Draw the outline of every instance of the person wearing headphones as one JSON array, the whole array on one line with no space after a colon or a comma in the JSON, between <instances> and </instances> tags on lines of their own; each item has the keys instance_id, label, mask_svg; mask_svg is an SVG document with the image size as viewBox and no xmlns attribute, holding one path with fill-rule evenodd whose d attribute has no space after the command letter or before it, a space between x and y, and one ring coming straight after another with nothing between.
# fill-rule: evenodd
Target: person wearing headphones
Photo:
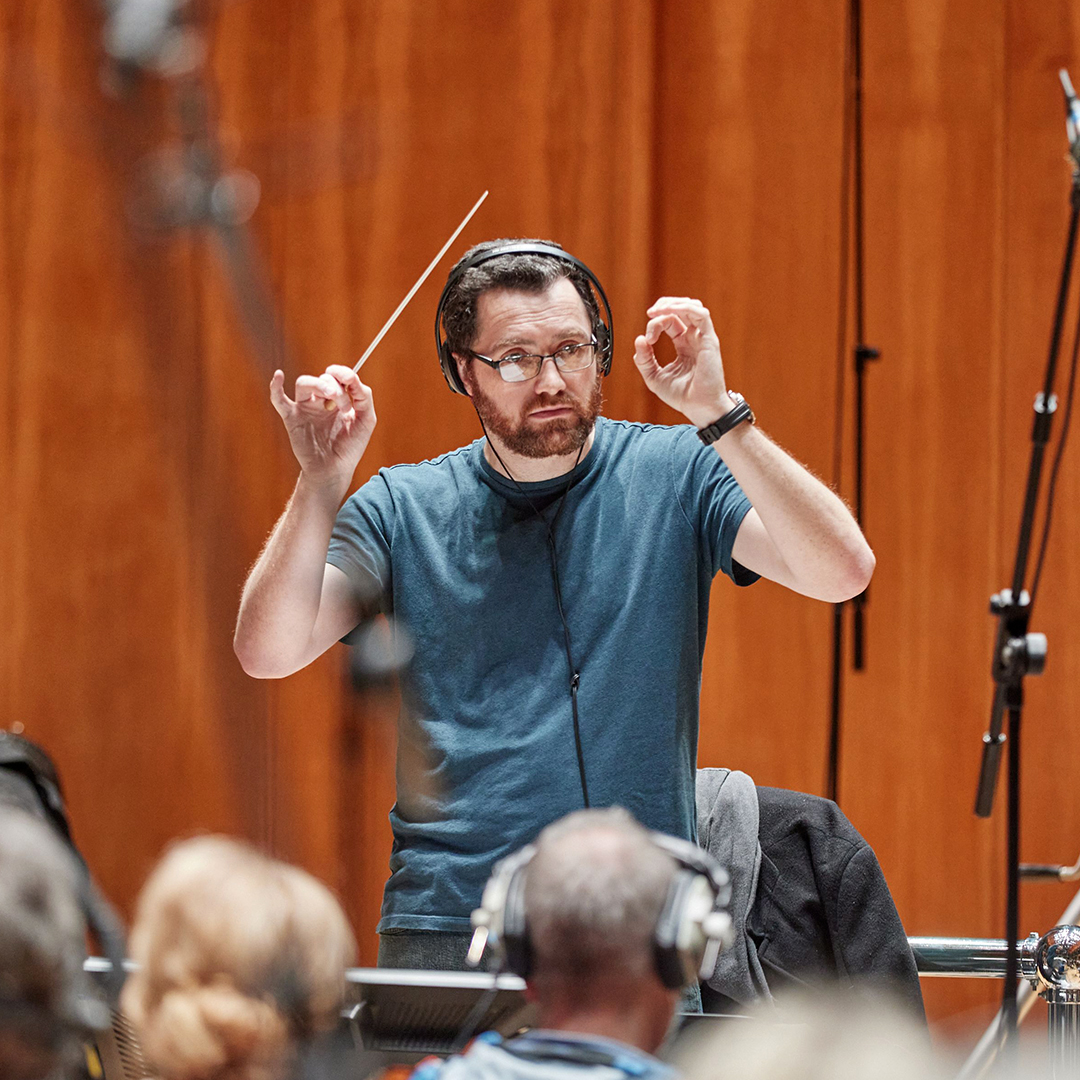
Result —
<instances>
[{"instance_id":1,"label":"person wearing headphones","mask_svg":"<svg viewBox=\"0 0 1080 1080\"><path fill-rule=\"evenodd\" d=\"M71 849L44 820L0 798L0 1076L7 1080L50 1080L83 1074L87 1064L86 1047L109 1023L109 1009L95 993L84 971L87 927L80 898L81 872Z\"/></svg>"},{"instance_id":2,"label":"person wearing headphones","mask_svg":"<svg viewBox=\"0 0 1080 1080\"><path fill-rule=\"evenodd\" d=\"M726 873L705 853L688 842L647 831L622 808L574 812L544 829L535 843L502 861L494 872L473 921L496 953L498 966L526 979L526 993L538 1012L536 1028L505 1041L493 1032L480 1035L465 1054L443 1061L428 1059L414 1071L415 1080L469 1080L474 1077L537 1080L588 1074L610 1080L621 1077L668 1080L677 1073L653 1056L667 1037L683 989L708 976L732 923L725 909L729 890Z\"/></svg>"},{"instance_id":3,"label":"person wearing headphones","mask_svg":"<svg viewBox=\"0 0 1080 1080\"><path fill-rule=\"evenodd\" d=\"M695 837L694 794L699 691L711 582L721 570L741 586L765 576L811 597L839 602L866 588L875 558L843 501L759 431L747 402L727 390L718 340L708 311L698 300L665 296L652 306L634 346L635 363L649 388L688 419L689 425L660 426L601 418L601 386L615 351L607 297L589 267L550 241L498 240L477 245L452 268L435 316L439 360L450 389L469 397L485 437L430 461L383 469L341 505L377 421L371 390L346 366L298 379L291 399L278 370L270 391L302 470L295 491L245 584L233 647L252 677L281 678L307 665L380 605L408 628L416 647L404 693L405 711L427 742L435 798L402 783L391 816L395 843L381 917L379 963L394 967L461 968L469 941L469 912L494 862L529 841L545 825L577 807L624 805L650 828L689 840ZM653 349L664 334L675 344L675 360L661 366Z\"/></svg>"}]
</instances>

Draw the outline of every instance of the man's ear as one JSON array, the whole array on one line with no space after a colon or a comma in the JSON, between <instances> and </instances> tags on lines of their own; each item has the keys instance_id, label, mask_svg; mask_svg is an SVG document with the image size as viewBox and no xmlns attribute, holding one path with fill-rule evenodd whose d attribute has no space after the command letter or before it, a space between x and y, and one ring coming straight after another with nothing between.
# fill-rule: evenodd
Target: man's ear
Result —
<instances>
[{"instance_id":1,"label":"man's ear","mask_svg":"<svg viewBox=\"0 0 1080 1080\"><path fill-rule=\"evenodd\" d=\"M469 396L472 397L472 390L470 382L466 375L469 358L456 353L452 354L456 364L459 377Z\"/></svg>"}]
</instances>

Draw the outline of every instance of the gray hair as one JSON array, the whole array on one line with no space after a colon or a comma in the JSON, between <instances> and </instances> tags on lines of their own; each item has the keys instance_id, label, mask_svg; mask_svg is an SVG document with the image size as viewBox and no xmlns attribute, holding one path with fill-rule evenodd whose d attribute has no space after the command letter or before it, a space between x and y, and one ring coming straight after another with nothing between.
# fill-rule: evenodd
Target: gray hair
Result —
<instances>
[{"instance_id":1,"label":"gray hair","mask_svg":"<svg viewBox=\"0 0 1080 1080\"><path fill-rule=\"evenodd\" d=\"M607 334L592 287L587 275L572 263L540 254L507 254L494 257L465 271L448 292L443 307L442 323L450 353L465 354L472 346L477 333L476 321L478 300L481 295L496 288L529 293L542 293L562 277L571 281L586 307L594 335L601 344L605 343ZM448 280L452 280L458 267L477 254L510 244L542 244L563 250L555 241L534 239L498 239L474 245L451 269Z\"/></svg>"},{"instance_id":2,"label":"gray hair","mask_svg":"<svg viewBox=\"0 0 1080 1080\"><path fill-rule=\"evenodd\" d=\"M614 970L641 976L651 969L653 958L653 934L678 864L656 844L631 814L622 808L576 811L544 829L536 843L537 850L526 871L524 899L535 970L546 975L562 975L575 979L595 977L598 972Z\"/></svg>"},{"instance_id":3,"label":"gray hair","mask_svg":"<svg viewBox=\"0 0 1080 1080\"><path fill-rule=\"evenodd\" d=\"M78 897L78 873L73 856L49 826L24 811L5 806L0 811L0 1074L7 1078L42 1076L77 1055L80 1035L87 1027L80 995L88 987L81 968L85 955L85 923Z\"/></svg>"}]
</instances>

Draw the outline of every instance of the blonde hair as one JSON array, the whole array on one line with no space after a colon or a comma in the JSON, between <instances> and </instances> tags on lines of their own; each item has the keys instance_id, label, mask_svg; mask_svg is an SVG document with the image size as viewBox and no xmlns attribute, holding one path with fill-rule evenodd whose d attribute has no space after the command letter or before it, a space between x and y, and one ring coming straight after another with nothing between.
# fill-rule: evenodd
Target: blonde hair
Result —
<instances>
[{"instance_id":1,"label":"blonde hair","mask_svg":"<svg viewBox=\"0 0 1080 1080\"><path fill-rule=\"evenodd\" d=\"M324 886L302 870L271 859L238 842L224 837L201 837L177 844L156 867L140 894L129 954L139 967L125 985L120 1005L134 1024L147 1059L169 1080L213 1078L220 1080L275 1080L288 1069L297 1040L332 1026L341 1004L345 970L355 958L355 941L339 904Z\"/></svg>"}]
</instances>

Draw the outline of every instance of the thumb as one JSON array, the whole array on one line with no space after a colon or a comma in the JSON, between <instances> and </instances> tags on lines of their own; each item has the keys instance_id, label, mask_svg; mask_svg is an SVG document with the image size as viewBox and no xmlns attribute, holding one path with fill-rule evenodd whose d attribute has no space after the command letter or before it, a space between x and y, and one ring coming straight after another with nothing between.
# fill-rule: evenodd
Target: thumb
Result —
<instances>
[{"instance_id":1,"label":"thumb","mask_svg":"<svg viewBox=\"0 0 1080 1080\"><path fill-rule=\"evenodd\" d=\"M269 388L271 403L280 416L285 417L290 405L294 404L284 392L284 372L278 368L273 374Z\"/></svg>"},{"instance_id":2,"label":"thumb","mask_svg":"<svg viewBox=\"0 0 1080 1080\"><path fill-rule=\"evenodd\" d=\"M656 359L654 351L643 334L635 338L634 347L635 345L634 358L635 364L648 385L659 372L660 366Z\"/></svg>"}]
</instances>

